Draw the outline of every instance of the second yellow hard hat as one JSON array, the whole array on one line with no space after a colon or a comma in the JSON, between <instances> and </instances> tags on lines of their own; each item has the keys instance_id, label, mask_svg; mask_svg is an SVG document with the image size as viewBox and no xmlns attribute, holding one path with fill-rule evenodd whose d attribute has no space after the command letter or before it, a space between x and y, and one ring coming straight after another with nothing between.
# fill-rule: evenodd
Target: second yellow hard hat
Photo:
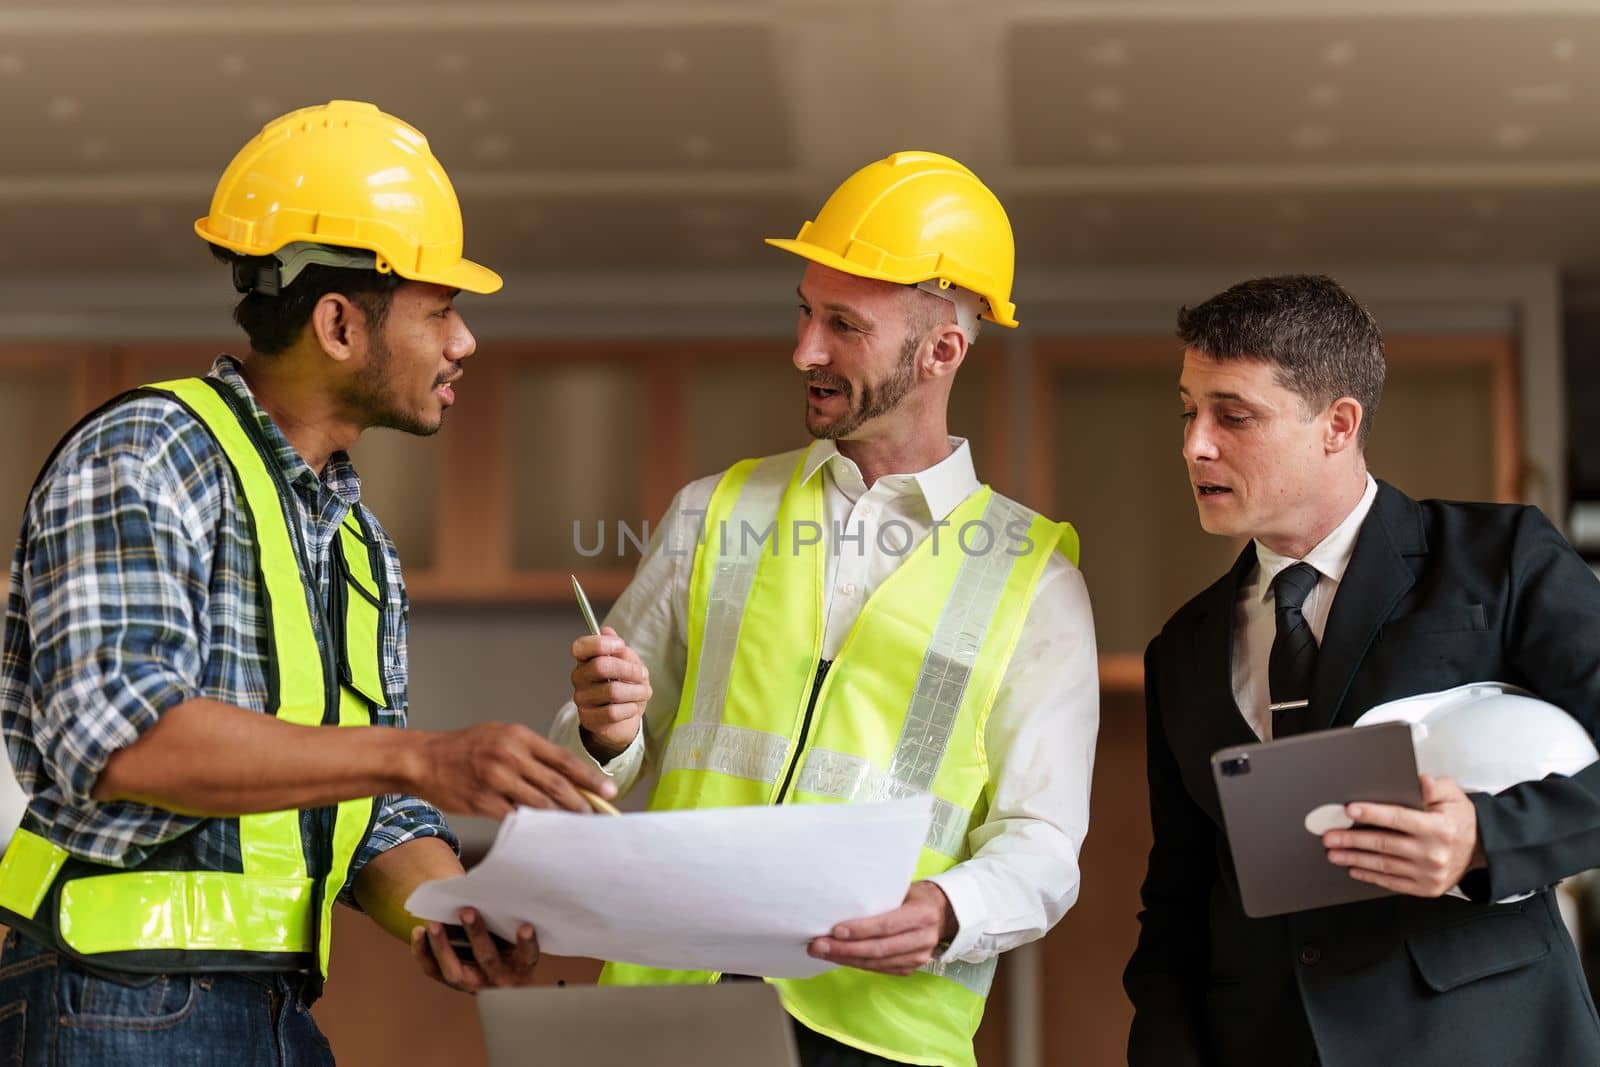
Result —
<instances>
[{"instance_id":1,"label":"second yellow hard hat","mask_svg":"<svg viewBox=\"0 0 1600 1067\"><path fill-rule=\"evenodd\" d=\"M813 220L807 222L793 239L768 238L767 243L842 272L895 283L914 284L931 281L962 287L983 297L988 306L982 317L1002 326L1016 327L1015 306L1010 299L1014 273L1014 242L1010 223L997 197L967 168L952 158L930 152L903 151L865 166L837 188Z\"/></svg>"}]
</instances>

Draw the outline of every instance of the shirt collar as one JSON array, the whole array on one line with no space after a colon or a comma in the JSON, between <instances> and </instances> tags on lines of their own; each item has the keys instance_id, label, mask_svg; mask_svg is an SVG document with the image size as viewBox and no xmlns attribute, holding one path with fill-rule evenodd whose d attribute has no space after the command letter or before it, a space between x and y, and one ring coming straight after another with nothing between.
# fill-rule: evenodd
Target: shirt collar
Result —
<instances>
[{"instance_id":1,"label":"shirt collar","mask_svg":"<svg viewBox=\"0 0 1600 1067\"><path fill-rule=\"evenodd\" d=\"M360 481L347 452L338 450L331 455L320 479L290 443L269 414L256 400L241 371L241 362L235 357L224 354L216 357L210 372L241 399L267 443L272 462L290 485L305 487L325 486L347 505L354 506L360 495Z\"/></svg>"},{"instance_id":2,"label":"shirt collar","mask_svg":"<svg viewBox=\"0 0 1600 1067\"><path fill-rule=\"evenodd\" d=\"M1303 561L1309 563L1324 577L1339 582L1348 566L1360 529L1374 502L1378 485L1369 473L1363 495L1350 513L1305 556ZM1258 568L1259 597L1265 598L1270 595L1271 583L1278 573L1299 561L1275 552L1257 540L1255 544Z\"/></svg>"},{"instance_id":3,"label":"shirt collar","mask_svg":"<svg viewBox=\"0 0 1600 1067\"><path fill-rule=\"evenodd\" d=\"M885 486L892 496L920 494L934 520L943 520L969 496L981 487L975 473L969 442L960 437L948 437L953 452L944 459L922 471L884 476L875 484ZM802 472L802 483L810 480L820 470L827 468L836 486L853 502L868 490L857 465L839 452L834 440L818 439L808 448Z\"/></svg>"}]
</instances>

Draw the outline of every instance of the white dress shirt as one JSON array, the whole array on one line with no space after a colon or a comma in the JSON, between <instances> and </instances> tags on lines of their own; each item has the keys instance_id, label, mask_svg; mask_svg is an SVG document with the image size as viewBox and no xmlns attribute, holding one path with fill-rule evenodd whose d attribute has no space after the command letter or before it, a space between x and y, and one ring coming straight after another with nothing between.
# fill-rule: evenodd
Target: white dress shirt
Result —
<instances>
[{"instance_id":1,"label":"white dress shirt","mask_svg":"<svg viewBox=\"0 0 1600 1067\"><path fill-rule=\"evenodd\" d=\"M1251 577L1241 585L1237 607L1232 669L1232 689L1238 708L1261 740L1272 739L1272 716L1269 710L1269 659L1276 632L1275 599L1270 585L1279 573L1300 561L1280 554L1256 540L1257 565ZM1362 524L1376 499L1377 484L1369 473L1364 493L1352 511L1303 559L1318 571L1320 577L1301 609L1320 647L1331 605L1347 568Z\"/></svg>"},{"instance_id":2,"label":"white dress shirt","mask_svg":"<svg viewBox=\"0 0 1600 1067\"><path fill-rule=\"evenodd\" d=\"M972 858L930 879L941 887L951 904L960 929L943 958L976 962L1043 936L1077 899L1080 883L1078 858L1086 832L1098 714L1097 656L1089 599L1080 572L1058 553L1047 563L986 725L984 741L990 767L987 817L969 836ZM882 550L879 533L884 526L882 545L898 550L908 531L918 543L979 486L967 441L951 437L952 455L922 472L883 476L868 488L858 467L830 441L815 441L807 451L805 477L824 477L826 566L824 658L834 658L866 601L908 554ZM639 737L603 768L624 792L638 779L646 761L659 755L679 706L687 655L687 615L695 536L720 474L697 480L680 490L651 539L634 578L606 619L639 655L649 670L653 693ZM559 712L551 735L567 748L584 756L575 704L570 701Z\"/></svg>"}]
</instances>

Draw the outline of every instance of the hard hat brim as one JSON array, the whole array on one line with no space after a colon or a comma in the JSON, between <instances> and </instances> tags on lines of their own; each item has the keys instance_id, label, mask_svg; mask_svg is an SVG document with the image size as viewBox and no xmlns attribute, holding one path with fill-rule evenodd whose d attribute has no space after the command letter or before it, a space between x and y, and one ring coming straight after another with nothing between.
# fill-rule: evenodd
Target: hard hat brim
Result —
<instances>
[{"instance_id":1,"label":"hard hat brim","mask_svg":"<svg viewBox=\"0 0 1600 1067\"><path fill-rule=\"evenodd\" d=\"M488 295L502 289L503 281L499 274L475 262L463 258L444 270L426 276L398 271L402 276L414 281L425 282L474 293Z\"/></svg>"},{"instance_id":2,"label":"hard hat brim","mask_svg":"<svg viewBox=\"0 0 1600 1067\"><path fill-rule=\"evenodd\" d=\"M823 266L859 277L896 284L912 285L930 280L927 276L913 275L901 276L894 271L871 270L823 247L811 243L790 238L765 238L764 243L799 256ZM1001 326L1015 329L1019 324L1015 317L998 318L992 308L980 317Z\"/></svg>"}]
</instances>

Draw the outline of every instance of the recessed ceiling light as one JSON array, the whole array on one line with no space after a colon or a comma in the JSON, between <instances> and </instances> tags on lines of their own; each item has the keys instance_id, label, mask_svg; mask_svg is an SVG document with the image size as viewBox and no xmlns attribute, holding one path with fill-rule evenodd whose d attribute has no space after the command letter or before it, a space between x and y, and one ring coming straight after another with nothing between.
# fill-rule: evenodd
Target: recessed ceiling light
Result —
<instances>
[{"instance_id":1,"label":"recessed ceiling light","mask_svg":"<svg viewBox=\"0 0 1600 1067\"><path fill-rule=\"evenodd\" d=\"M1308 90L1307 99L1310 104L1319 107L1332 107L1338 104L1342 98L1342 91L1339 86L1331 84L1319 84L1313 86Z\"/></svg>"},{"instance_id":2,"label":"recessed ceiling light","mask_svg":"<svg viewBox=\"0 0 1600 1067\"><path fill-rule=\"evenodd\" d=\"M463 113L469 120L481 121L492 115L494 108L492 102L487 98L479 96L467 98L463 103Z\"/></svg>"},{"instance_id":3,"label":"recessed ceiling light","mask_svg":"<svg viewBox=\"0 0 1600 1067\"><path fill-rule=\"evenodd\" d=\"M220 57L218 61L218 69L225 77L236 78L243 76L248 71L248 63L242 55L236 54L227 54Z\"/></svg>"},{"instance_id":4,"label":"recessed ceiling light","mask_svg":"<svg viewBox=\"0 0 1600 1067\"><path fill-rule=\"evenodd\" d=\"M21 74L25 68L25 63L21 56L14 53L0 54L0 76L13 77Z\"/></svg>"},{"instance_id":5,"label":"recessed ceiling light","mask_svg":"<svg viewBox=\"0 0 1600 1067\"><path fill-rule=\"evenodd\" d=\"M1353 62L1356 56L1356 48L1355 43L1347 40L1333 41L1323 49L1322 58L1324 64L1331 67L1340 68L1348 66Z\"/></svg>"},{"instance_id":6,"label":"recessed ceiling light","mask_svg":"<svg viewBox=\"0 0 1600 1067\"><path fill-rule=\"evenodd\" d=\"M1578 51L1578 45L1575 40L1568 38L1560 38L1553 42L1551 49L1551 54L1556 61L1568 62L1575 58Z\"/></svg>"},{"instance_id":7,"label":"recessed ceiling light","mask_svg":"<svg viewBox=\"0 0 1600 1067\"><path fill-rule=\"evenodd\" d=\"M692 65L689 56L684 52L678 49L668 49L660 56L660 67L666 73L674 75L681 75L687 72Z\"/></svg>"},{"instance_id":8,"label":"recessed ceiling light","mask_svg":"<svg viewBox=\"0 0 1600 1067\"><path fill-rule=\"evenodd\" d=\"M1126 42L1115 38L1108 38L1095 43L1086 52L1090 62L1099 66L1113 68L1125 66L1131 54Z\"/></svg>"},{"instance_id":9,"label":"recessed ceiling light","mask_svg":"<svg viewBox=\"0 0 1600 1067\"><path fill-rule=\"evenodd\" d=\"M1120 111L1124 105L1124 99L1122 91L1116 86L1099 86L1091 89L1088 94L1088 101L1091 108L1100 112L1111 112Z\"/></svg>"},{"instance_id":10,"label":"recessed ceiling light","mask_svg":"<svg viewBox=\"0 0 1600 1067\"><path fill-rule=\"evenodd\" d=\"M279 114L281 110L276 100L272 98L258 95L248 98L246 102L246 108L250 115L258 119L267 119Z\"/></svg>"},{"instance_id":11,"label":"recessed ceiling light","mask_svg":"<svg viewBox=\"0 0 1600 1067\"><path fill-rule=\"evenodd\" d=\"M49 117L57 121L71 121L80 117L82 110L81 101L74 97L66 96L59 96L50 100L47 106L47 113Z\"/></svg>"},{"instance_id":12,"label":"recessed ceiling light","mask_svg":"<svg viewBox=\"0 0 1600 1067\"><path fill-rule=\"evenodd\" d=\"M459 73L465 70L467 66L467 58L459 52L448 52L439 56L437 60L437 67L441 72L450 74Z\"/></svg>"},{"instance_id":13,"label":"recessed ceiling light","mask_svg":"<svg viewBox=\"0 0 1600 1067\"><path fill-rule=\"evenodd\" d=\"M1311 124L1298 127L1291 132L1289 140L1292 146L1303 151L1314 151L1330 147L1337 139L1337 131L1328 126Z\"/></svg>"},{"instance_id":14,"label":"recessed ceiling light","mask_svg":"<svg viewBox=\"0 0 1600 1067\"><path fill-rule=\"evenodd\" d=\"M1527 146L1534 139L1535 131L1532 126L1524 123L1505 123L1498 127L1494 133L1495 142L1503 149L1510 150L1516 150Z\"/></svg>"}]
</instances>

